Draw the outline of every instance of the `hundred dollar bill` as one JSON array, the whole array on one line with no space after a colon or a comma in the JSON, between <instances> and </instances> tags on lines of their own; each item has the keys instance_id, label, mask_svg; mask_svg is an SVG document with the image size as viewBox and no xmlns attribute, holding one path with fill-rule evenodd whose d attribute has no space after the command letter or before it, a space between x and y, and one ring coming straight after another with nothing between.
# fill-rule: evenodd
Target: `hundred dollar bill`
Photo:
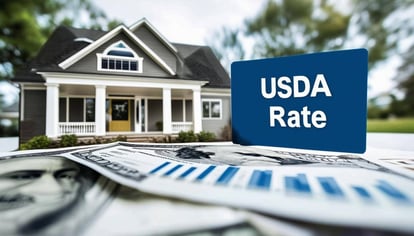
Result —
<instances>
[{"instance_id":1,"label":"hundred dollar bill","mask_svg":"<svg viewBox=\"0 0 414 236\"><path fill-rule=\"evenodd\" d=\"M61 157L51 156L47 153L43 154L39 153L29 154L27 152L23 155L4 156L0 158L0 235L77 235L83 228L89 224L101 206L106 204L117 184L89 169L77 163Z\"/></svg>"},{"instance_id":2,"label":"hundred dollar bill","mask_svg":"<svg viewBox=\"0 0 414 236\"><path fill-rule=\"evenodd\" d=\"M120 186L113 200L102 211L90 227L85 230L84 235L197 235L301 235L305 236L312 235L316 233L305 227L252 213L219 206L192 203L176 199L165 198L146 194L124 186Z\"/></svg>"},{"instance_id":3,"label":"hundred dollar bill","mask_svg":"<svg viewBox=\"0 0 414 236\"><path fill-rule=\"evenodd\" d=\"M10 153L0 156L0 235L163 235L224 234L241 233L245 235L313 235L312 231L292 224L260 216L260 224L258 224L258 215L221 206L203 205L149 195L121 185L80 164L58 156L69 149L49 151L31 151Z\"/></svg>"},{"instance_id":4,"label":"hundred dollar bill","mask_svg":"<svg viewBox=\"0 0 414 236\"><path fill-rule=\"evenodd\" d=\"M351 227L362 227L393 232L414 232L414 191L414 180L410 177L358 156L338 154L327 154L246 147L232 144L224 145L202 144L167 145L118 143L93 149L83 150L63 154L63 156L87 166L122 184L144 192L198 202L222 205L251 210L279 217L320 224Z\"/></svg>"}]
</instances>

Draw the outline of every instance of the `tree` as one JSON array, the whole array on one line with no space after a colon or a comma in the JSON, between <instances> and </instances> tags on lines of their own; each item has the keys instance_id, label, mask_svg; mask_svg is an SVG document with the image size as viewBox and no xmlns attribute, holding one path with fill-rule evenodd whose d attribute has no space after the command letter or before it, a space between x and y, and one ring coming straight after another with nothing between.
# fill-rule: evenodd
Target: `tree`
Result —
<instances>
[{"instance_id":1,"label":"tree","mask_svg":"<svg viewBox=\"0 0 414 236\"><path fill-rule=\"evenodd\" d=\"M245 25L239 29L224 28L215 34L212 40L208 40L219 58L224 65L230 64L230 60L238 60L247 57L271 57L305 53L333 49L337 49L343 46L349 23L350 16L337 10L325 0L320 1L306 0L285 0L279 1L269 0L254 18L245 20ZM243 43L250 40L254 42L253 50L246 49ZM247 50L251 53L248 56Z\"/></svg>"},{"instance_id":2,"label":"tree","mask_svg":"<svg viewBox=\"0 0 414 236\"><path fill-rule=\"evenodd\" d=\"M118 21L112 20L108 21L104 13L88 0L74 0L70 1L64 0L0 0L1 9L0 10L0 83L5 83L4 80L8 80L12 78L15 72L25 65L34 56L51 33L58 25L66 25L98 29L102 28L106 23L110 28ZM17 120L12 126L6 127L0 124L0 136L9 135L17 135ZM4 104L4 94L0 93L0 113L3 109Z\"/></svg>"},{"instance_id":3,"label":"tree","mask_svg":"<svg viewBox=\"0 0 414 236\"><path fill-rule=\"evenodd\" d=\"M214 33L212 39L208 39L207 44L211 46L215 54L221 62L225 69L229 69L232 61L243 59L245 58L246 53L242 43L243 31L235 29L229 29L224 27L219 31Z\"/></svg>"},{"instance_id":4,"label":"tree","mask_svg":"<svg viewBox=\"0 0 414 236\"><path fill-rule=\"evenodd\" d=\"M357 33L365 39L364 45L369 49L369 61L371 66L375 66L375 63L391 57L400 59L402 63L395 78L399 88L404 94L402 101L394 97L390 105L392 113L399 116L414 115L414 40L413 36L414 30L414 21L411 14L414 10L414 0L354 0L355 12L354 21L357 29Z\"/></svg>"},{"instance_id":5,"label":"tree","mask_svg":"<svg viewBox=\"0 0 414 236\"><path fill-rule=\"evenodd\" d=\"M102 28L101 26L109 23L104 13L88 0L75 0L71 1L61 0L0 0L1 9L0 12L0 79L9 79L13 76L14 72L28 62L40 48L47 38L57 25L64 25L79 26L93 28Z\"/></svg>"},{"instance_id":6,"label":"tree","mask_svg":"<svg viewBox=\"0 0 414 236\"><path fill-rule=\"evenodd\" d=\"M398 88L401 89L404 94L404 96L401 102L401 106L405 107L406 115L414 116L414 44L412 44L408 51L402 54L403 61L402 65L398 68L399 72L395 79L397 80L398 84Z\"/></svg>"},{"instance_id":7,"label":"tree","mask_svg":"<svg viewBox=\"0 0 414 236\"><path fill-rule=\"evenodd\" d=\"M349 22L349 16L338 11L326 1L298 0L289 0L275 1L269 0L261 12L254 18L246 21L247 29L245 34L252 35L256 40L254 56L263 57L270 57L297 54L308 52L312 52L330 49L336 49L342 47Z\"/></svg>"},{"instance_id":8,"label":"tree","mask_svg":"<svg viewBox=\"0 0 414 236\"><path fill-rule=\"evenodd\" d=\"M414 28L414 21L412 21L412 15L406 10L412 8L414 1L412 0L353 0L353 12L352 20L353 24L349 25L357 30L352 33L351 37L359 36L362 42L360 46L366 47L369 52L369 59L370 67L374 66L377 62L382 61L394 54L399 53L400 42L406 38L412 35Z\"/></svg>"},{"instance_id":9,"label":"tree","mask_svg":"<svg viewBox=\"0 0 414 236\"><path fill-rule=\"evenodd\" d=\"M211 46L223 54L237 56L237 52L231 54L227 52L249 51L245 45L238 45L247 38L254 40L254 52L247 57L271 57L339 49L364 47L369 50L369 69L376 67L379 63L391 58L401 59L402 64L399 68L397 79L398 87L405 95L402 103L395 99L392 105L397 114L414 114L414 19L412 15L414 8L414 0L350 0L342 2L346 9L339 9L333 5L336 1L320 0L268 0L264 6L255 17L246 20L244 26L238 30L224 28L214 36L215 43ZM244 59L240 57L232 60ZM246 57L246 53L241 54Z\"/></svg>"}]
</instances>

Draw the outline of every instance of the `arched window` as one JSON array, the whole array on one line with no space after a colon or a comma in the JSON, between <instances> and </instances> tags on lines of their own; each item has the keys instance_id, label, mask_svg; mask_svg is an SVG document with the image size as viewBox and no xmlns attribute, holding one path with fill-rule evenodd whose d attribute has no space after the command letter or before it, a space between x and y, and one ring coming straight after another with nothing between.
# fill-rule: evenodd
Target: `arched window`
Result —
<instances>
[{"instance_id":1,"label":"arched window","mask_svg":"<svg viewBox=\"0 0 414 236\"><path fill-rule=\"evenodd\" d=\"M122 41L118 41L110 46L101 54L97 54L97 67L99 71L117 71L138 73L142 73L143 67L143 58L138 56L131 48L129 48L127 44Z\"/></svg>"}]
</instances>

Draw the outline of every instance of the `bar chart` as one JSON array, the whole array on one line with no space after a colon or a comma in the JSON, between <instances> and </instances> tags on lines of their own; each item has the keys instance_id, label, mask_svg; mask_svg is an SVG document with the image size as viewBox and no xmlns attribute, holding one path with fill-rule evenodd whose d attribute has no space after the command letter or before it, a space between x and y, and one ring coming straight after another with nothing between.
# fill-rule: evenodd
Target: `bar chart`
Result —
<instances>
[{"instance_id":1,"label":"bar chart","mask_svg":"<svg viewBox=\"0 0 414 236\"><path fill-rule=\"evenodd\" d=\"M282 192L292 195L311 197L317 192L318 196L322 195L330 199L346 199L348 195L352 195L363 201L375 201L374 192L376 196L380 195L390 201L401 203L412 203L412 200L403 190L399 189L384 179L377 179L369 186L363 186L355 184L341 183L341 181L333 176L309 176L305 173L299 173L292 175L281 174L277 175L277 170L267 169L246 168L237 166L232 166L198 165L196 166L165 161L151 170L148 174L163 177L174 178L178 180L185 180L197 184L206 184L206 179L211 180L207 183L222 187L230 187L234 186L234 182L240 182L238 174L243 173L244 177L244 188L254 191L266 191L270 192L275 191L275 188L282 189ZM275 187L275 182L284 184ZM309 182L312 177L312 183ZM315 191L316 188L321 191Z\"/></svg>"}]
</instances>

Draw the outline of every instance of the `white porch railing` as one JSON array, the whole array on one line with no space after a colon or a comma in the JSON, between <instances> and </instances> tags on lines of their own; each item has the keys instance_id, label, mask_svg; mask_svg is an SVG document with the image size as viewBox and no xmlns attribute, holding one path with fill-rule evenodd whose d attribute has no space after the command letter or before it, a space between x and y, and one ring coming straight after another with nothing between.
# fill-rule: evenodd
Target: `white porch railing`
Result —
<instances>
[{"instance_id":1,"label":"white porch railing","mask_svg":"<svg viewBox=\"0 0 414 236\"><path fill-rule=\"evenodd\" d=\"M67 134L86 135L95 134L96 126L95 122L60 122L59 125L59 135Z\"/></svg>"},{"instance_id":2,"label":"white porch railing","mask_svg":"<svg viewBox=\"0 0 414 236\"><path fill-rule=\"evenodd\" d=\"M191 122L172 122L172 132L175 133L179 133L181 131L189 131L193 129L193 123Z\"/></svg>"}]
</instances>

